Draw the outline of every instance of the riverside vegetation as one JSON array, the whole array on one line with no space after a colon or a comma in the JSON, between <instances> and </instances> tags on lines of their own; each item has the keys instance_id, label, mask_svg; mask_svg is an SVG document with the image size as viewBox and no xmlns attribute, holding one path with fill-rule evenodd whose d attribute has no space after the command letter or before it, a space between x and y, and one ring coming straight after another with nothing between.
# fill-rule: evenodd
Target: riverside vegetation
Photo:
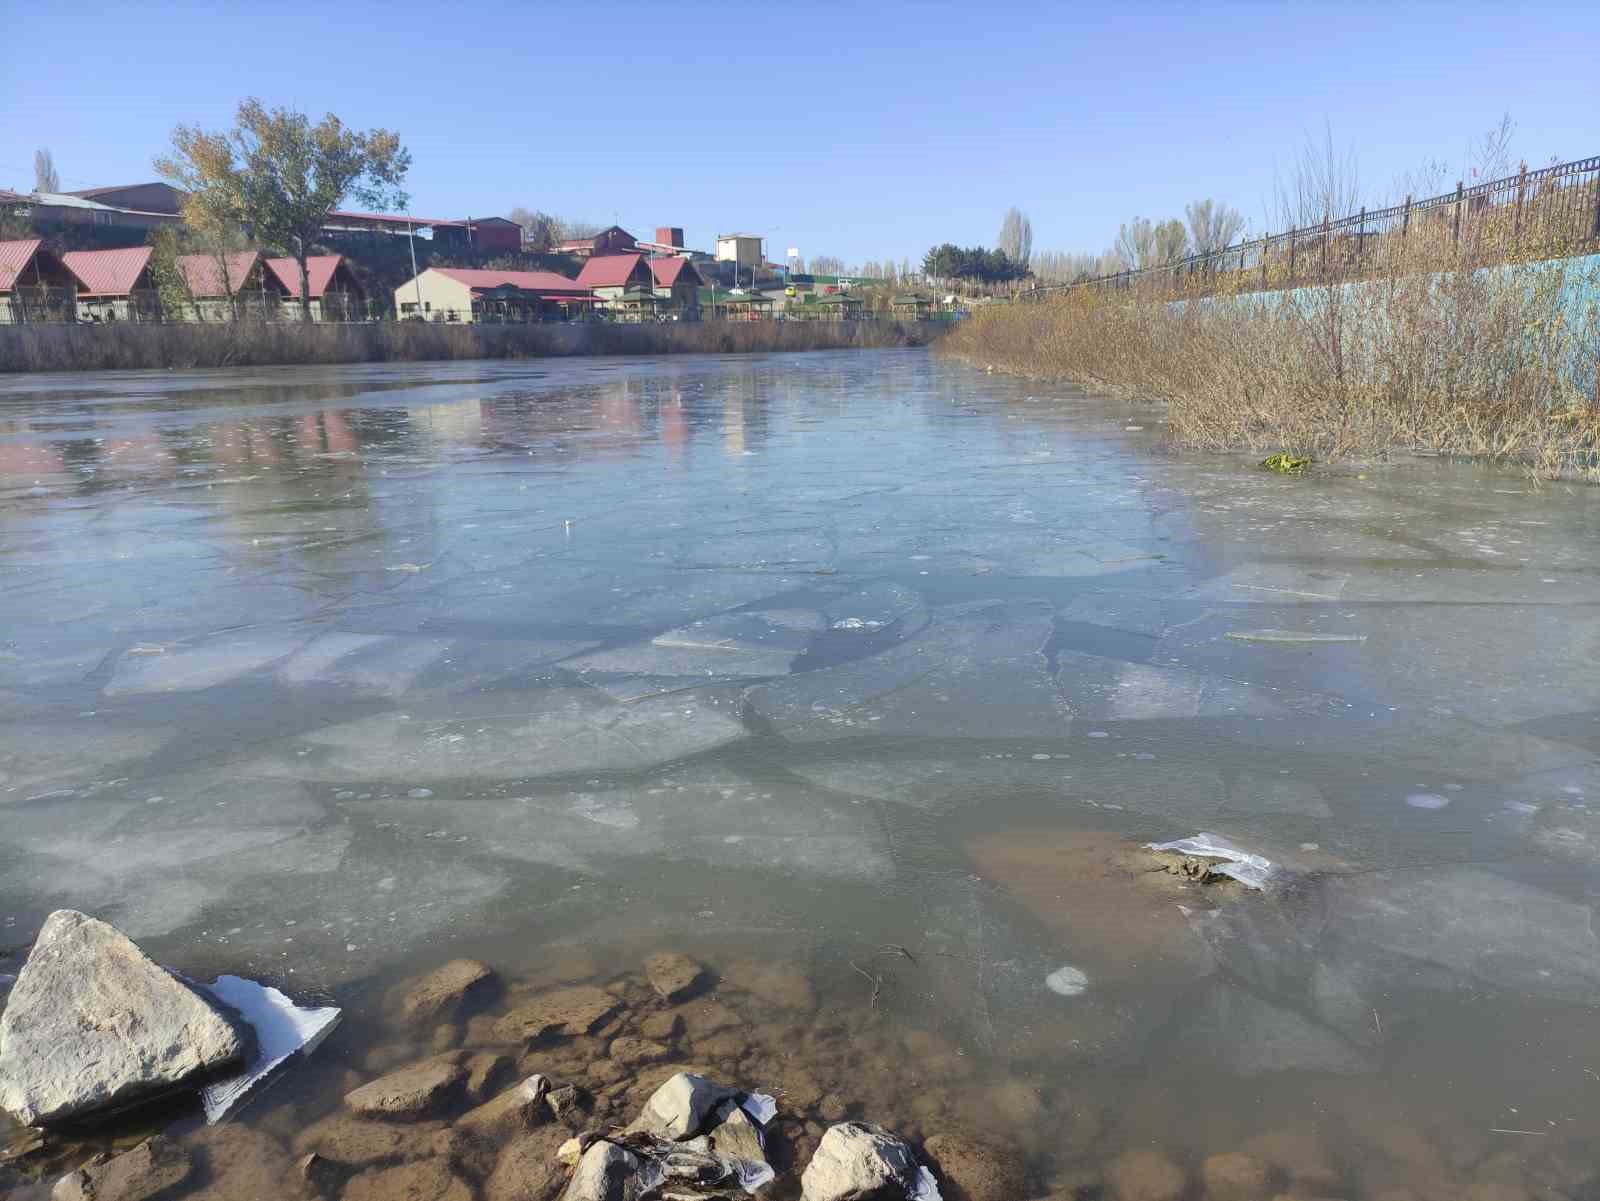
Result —
<instances>
[{"instance_id":1,"label":"riverside vegetation","mask_svg":"<svg viewBox=\"0 0 1600 1201\"><path fill-rule=\"evenodd\" d=\"M1113 394L1165 402L1177 446L1279 452L1325 459L1412 450L1525 464L1540 475L1600 475L1600 256L1548 258L1525 237L1514 243L1487 221L1469 236L1395 238L1364 248L1362 271L1332 271L1320 282L1289 288L1284 263L1269 261L1235 272L1206 275L1202 282L1136 277L1126 289L1071 288L1039 303L992 306L954 332L941 349L981 366L1036 377L1064 379Z\"/></svg>"},{"instance_id":2,"label":"riverside vegetation","mask_svg":"<svg viewBox=\"0 0 1600 1201\"><path fill-rule=\"evenodd\" d=\"M939 327L925 322L711 322L678 324L470 325L412 322L338 325L241 321L215 324L24 325L0 327L0 372L214 367L568 356L697 353L748 353L926 345Z\"/></svg>"}]
</instances>

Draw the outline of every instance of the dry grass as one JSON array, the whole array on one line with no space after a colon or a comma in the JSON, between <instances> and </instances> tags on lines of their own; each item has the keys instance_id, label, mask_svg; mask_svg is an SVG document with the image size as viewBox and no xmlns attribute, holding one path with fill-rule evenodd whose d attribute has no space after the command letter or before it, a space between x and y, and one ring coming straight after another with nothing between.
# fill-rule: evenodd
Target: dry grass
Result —
<instances>
[{"instance_id":1,"label":"dry grass","mask_svg":"<svg viewBox=\"0 0 1600 1201\"><path fill-rule=\"evenodd\" d=\"M302 325L297 323L48 325L0 326L0 371L64 371L539 357L574 355L652 355L686 353L747 353L923 345L937 332L930 324L877 321L842 323L766 321L631 325L594 324L590 325L467 326L410 322L361 325Z\"/></svg>"},{"instance_id":2,"label":"dry grass","mask_svg":"<svg viewBox=\"0 0 1600 1201\"><path fill-rule=\"evenodd\" d=\"M1330 282L1283 292L1245 292L1244 282L1208 297L1173 300L1171 291L1071 292L1048 302L991 308L963 324L941 347L974 363L1023 374L1067 379L1117 395L1168 401L1175 440L1183 446L1289 452L1323 459L1407 449L1526 463L1541 474L1600 473L1600 258L1509 262L1481 268L1461 255L1427 257L1415 250L1354 282Z\"/></svg>"}]
</instances>

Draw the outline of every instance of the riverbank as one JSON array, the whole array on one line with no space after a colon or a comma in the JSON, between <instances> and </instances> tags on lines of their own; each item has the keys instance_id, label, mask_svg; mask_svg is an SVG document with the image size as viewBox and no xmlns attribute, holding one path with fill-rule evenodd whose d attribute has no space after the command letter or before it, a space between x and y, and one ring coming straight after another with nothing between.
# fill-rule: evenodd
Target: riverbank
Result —
<instances>
[{"instance_id":1,"label":"riverbank","mask_svg":"<svg viewBox=\"0 0 1600 1201\"><path fill-rule=\"evenodd\" d=\"M1240 293L1176 300L1163 292L1104 293L1084 289L1041 303L990 307L954 331L940 349L975 365L1035 378L1062 379L1114 395L1167 402L1174 442L1192 448L1283 452L1323 459L1420 451L1518 463L1548 476L1600 473L1600 402L1595 365L1600 359L1600 257L1449 271L1415 271L1388 278L1261 293Z\"/></svg>"},{"instance_id":2,"label":"riverbank","mask_svg":"<svg viewBox=\"0 0 1600 1201\"><path fill-rule=\"evenodd\" d=\"M924 322L717 322L664 324L470 325L412 322L357 324L240 323L218 324L77 324L0 326L0 372L78 371L557 357L591 355L655 355L689 353L747 353L926 346L945 326Z\"/></svg>"}]
</instances>

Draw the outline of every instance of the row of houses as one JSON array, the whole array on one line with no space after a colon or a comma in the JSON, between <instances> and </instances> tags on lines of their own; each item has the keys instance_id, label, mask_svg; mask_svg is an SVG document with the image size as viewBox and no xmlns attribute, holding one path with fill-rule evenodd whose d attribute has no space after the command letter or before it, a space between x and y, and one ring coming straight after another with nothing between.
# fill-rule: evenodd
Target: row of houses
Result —
<instances>
[{"instance_id":1,"label":"row of houses","mask_svg":"<svg viewBox=\"0 0 1600 1201\"><path fill-rule=\"evenodd\" d=\"M592 314L634 321L668 316L691 320L701 316L700 292L705 282L688 257L663 257L634 253L588 255L575 280L550 271L431 267L394 290L394 312L402 318L431 321L515 323L548 320L569 320Z\"/></svg>"},{"instance_id":2,"label":"row of houses","mask_svg":"<svg viewBox=\"0 0 1600 1201\"><path fill-rule=\"evenodd\" d=\"M273 319L286 313L296 315L300 290L299 265L293 258L268 258L254 250L229 254L223 261L208 255L181 255L175 265L184 285L186 313L166 312L152 270L153 248L146 246L107 250L55 252L36 239L0 242L0 323L79 321L227 320L241 314ZM318 255L307 260L308 290L314 320L350 320L365 317L367 299L343 255Z\"/></svg>"}]
</instances>

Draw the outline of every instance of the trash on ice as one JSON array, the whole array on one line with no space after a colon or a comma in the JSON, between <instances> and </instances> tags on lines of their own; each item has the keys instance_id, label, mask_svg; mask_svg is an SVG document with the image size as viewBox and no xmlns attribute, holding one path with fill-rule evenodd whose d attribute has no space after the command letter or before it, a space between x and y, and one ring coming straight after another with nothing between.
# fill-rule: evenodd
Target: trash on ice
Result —
<instances>
[{"instance_id":1,"label":"trash on ice","mask_svg":"<svg viewBox=\"0 0 1600 1201\"><path fill-rule=\"evenodd\" d=\"M1220 836L1208 833L1199 834L1165 843L1146 843L1146 849L1219 861L1212 871L1236 880L1250 888L1261 889L1275 872L1274 865L1266 858L1246 851Z\"/></svg>"}]
</instances>

